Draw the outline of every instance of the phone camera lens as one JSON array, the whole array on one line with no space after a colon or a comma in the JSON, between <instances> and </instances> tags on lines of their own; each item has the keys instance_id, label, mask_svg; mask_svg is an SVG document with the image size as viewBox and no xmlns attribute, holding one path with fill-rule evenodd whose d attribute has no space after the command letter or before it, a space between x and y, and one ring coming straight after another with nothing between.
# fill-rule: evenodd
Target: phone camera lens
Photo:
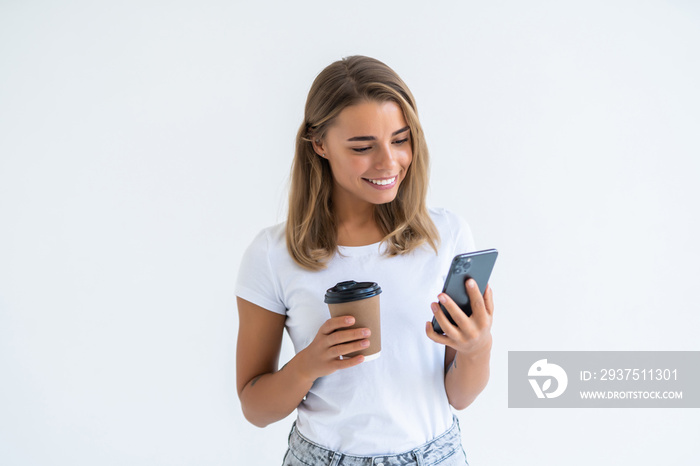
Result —
<instances>
[{"instance_id":1,"label":"phone camera lens","mask_svg":"<svg viewBox=\"0 0 700 466\"><path fill-rule=\"evenodd\" d=\"M471 265L471 258L462 258L459 262L457 267L456 268L456 272L462 274L468 271Z\"/></svg>"}]
</instances>

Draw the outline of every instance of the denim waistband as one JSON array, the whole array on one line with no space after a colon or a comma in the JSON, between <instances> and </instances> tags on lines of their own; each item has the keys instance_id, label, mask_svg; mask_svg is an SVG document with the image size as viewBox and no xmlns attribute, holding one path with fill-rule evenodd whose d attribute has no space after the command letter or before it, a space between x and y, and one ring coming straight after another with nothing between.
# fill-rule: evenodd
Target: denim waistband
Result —
<instances>
[{"instance_id":1,"label":"denim waistband","mask_svg":"<svg viewBox=\"0 0 700 466\"><path fill-rule=\"evenodd\" d=\"M462 454L461 441L461 433L458 421L454 416L453 425L444 433L429 442L410 451L394 455L362 456L355 456L333 451L316 444L302 436L298 431L295 422L289 436L289 449L288 453L293 455L306 464L336 466L406 466L410 465L425 466L439 463L443 459L456 453Z\"/></svg>"}]
</instances>

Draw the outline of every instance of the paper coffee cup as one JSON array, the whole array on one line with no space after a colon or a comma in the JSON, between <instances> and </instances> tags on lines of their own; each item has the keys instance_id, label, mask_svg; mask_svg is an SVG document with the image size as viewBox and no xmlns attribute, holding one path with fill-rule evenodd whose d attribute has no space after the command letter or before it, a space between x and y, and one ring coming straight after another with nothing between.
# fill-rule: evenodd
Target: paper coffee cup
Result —
<instances>
[{"instance_id":1,"label":"paper coffee cup","mask_svg":"<svg viewBox=\"0 0 700 466\"><path fill-rule=\"evenodd\" d=\"M346 359L360 354L365 356L365 362L379 357L381 352L381 332L379 295L382 290L378 283L366 282L344 281L327 290L324 301L328 304L329 310L332 317L350 315L355 318L355 324L351 328L369 328L371 332L369 339L370 346L362 350L343 355Z\"/></svg>"}]
</instances>

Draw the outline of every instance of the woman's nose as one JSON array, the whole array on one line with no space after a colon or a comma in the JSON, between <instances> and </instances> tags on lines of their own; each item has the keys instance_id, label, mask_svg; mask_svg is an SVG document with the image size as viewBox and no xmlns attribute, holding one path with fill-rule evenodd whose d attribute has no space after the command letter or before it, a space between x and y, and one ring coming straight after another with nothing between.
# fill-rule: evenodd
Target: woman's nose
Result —
<instances>
[{"instance_id":1,"label":"woman's nose","mask_svg":"<svg viewBox=\"0 0 700 466\"><path fill-rule=\"evenodd\" d=\"M396 158L393 152L393 148L390 143L388 144L384 144L380 146L380 150L377 151L377 159L374 166L378 169L388 170L393 169L396 164Z\"/></svg>"}]
</instances>

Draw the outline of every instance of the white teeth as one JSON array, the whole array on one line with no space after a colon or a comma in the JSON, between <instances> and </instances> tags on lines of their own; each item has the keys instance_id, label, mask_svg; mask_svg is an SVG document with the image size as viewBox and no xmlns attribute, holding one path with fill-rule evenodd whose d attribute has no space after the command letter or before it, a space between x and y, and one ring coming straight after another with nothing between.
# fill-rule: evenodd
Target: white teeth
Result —
<instances>
[{"instance_id":1,"label":"white teeth","mask_svg":"<svg viewBox=\"0 0 700 466\"><path fill-rule=\"evenodd\" d=\"M396 176L392 178L383 180L376 180L368 179L371 183L382 186L391 184L396 180Z\"/></svg>"}]
</instances>

